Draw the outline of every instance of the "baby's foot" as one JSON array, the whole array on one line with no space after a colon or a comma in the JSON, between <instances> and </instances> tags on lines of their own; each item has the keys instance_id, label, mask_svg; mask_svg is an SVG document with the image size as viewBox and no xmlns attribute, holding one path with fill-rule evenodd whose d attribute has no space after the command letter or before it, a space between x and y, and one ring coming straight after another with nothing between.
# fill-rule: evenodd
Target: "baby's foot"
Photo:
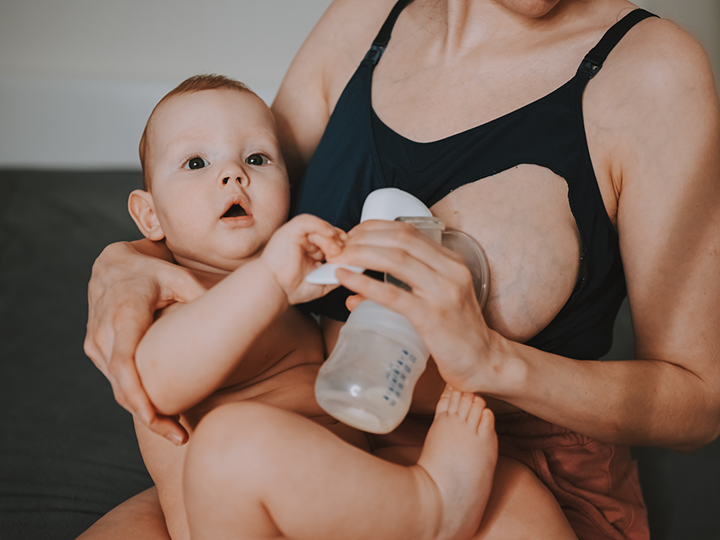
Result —
<instances>
[{"instance_id":1,"label":"baby's foot","mask_svg":"<svg viewBox=\"0 0 720 540\"><path fill-rule=\"evenodd\" d=\"M494 416L486 407L483 399L471 393L461 392L447 387L438 403L434 421L428 433L418 464L425 469L439 489L443 507L439 538L470 538L477 530L491 491L493 475L497 459L497 439L494 428Z\"/></svg>"}]
</instances>

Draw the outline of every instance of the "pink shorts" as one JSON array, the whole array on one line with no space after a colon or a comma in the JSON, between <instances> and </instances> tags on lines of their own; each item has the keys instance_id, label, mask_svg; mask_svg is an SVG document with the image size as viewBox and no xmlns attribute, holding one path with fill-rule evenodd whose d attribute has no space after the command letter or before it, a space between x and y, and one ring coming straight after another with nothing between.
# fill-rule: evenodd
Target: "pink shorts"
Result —
<instances>
[{"instance_id":1,"label":"pink shorts","mask_svg":"<svg viewBox=\"0 0 720 540\"><path fill-rule=\"evenodd\" d=\"M570 524L580 540L612 539L617 540L646 540L650 537L646 510L642 497L636 463L632 459L628 447L603 443L552 424L526 413L521 412L496 416L496 424L500 454L515 459L530 468L549 489L558 501Z\"/></svg>"}]
</instances>

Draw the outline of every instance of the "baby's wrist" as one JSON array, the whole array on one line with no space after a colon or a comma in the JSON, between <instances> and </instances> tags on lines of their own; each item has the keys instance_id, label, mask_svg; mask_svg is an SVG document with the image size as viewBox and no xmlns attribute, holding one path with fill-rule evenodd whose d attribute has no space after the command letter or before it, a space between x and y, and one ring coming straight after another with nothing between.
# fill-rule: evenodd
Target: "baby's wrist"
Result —
<instances>
[{"instance_id":1,"label":"baby's wrist","mask_svg":"<svg viewBox=\"0 0 720 540\"><path fill-rule=\"evenodd\" d=\"M274 269L261 257L258 262L261 268L260 273L266 278L267 278L274 293L277 298L285 308L291 304L290 299L290 293L284 285L283 286L282 280Z\"/></svg>"}]
</instances>

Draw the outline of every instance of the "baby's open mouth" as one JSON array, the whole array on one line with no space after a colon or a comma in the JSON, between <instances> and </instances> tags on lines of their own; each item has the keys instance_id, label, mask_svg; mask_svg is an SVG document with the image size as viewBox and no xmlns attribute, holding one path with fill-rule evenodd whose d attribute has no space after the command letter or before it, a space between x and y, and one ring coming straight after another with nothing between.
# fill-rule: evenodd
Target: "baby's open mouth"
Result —
<instances>
[{"instance_id":1,"label":"baby's open mouth","mask_svg":"<svg viewBox=\"0 0 720 540\"><path fill-rule=\"evenodd\" d=\"M222 217L242 217L248 215L244 208L238 204L233 204L225 213Z\"/></svg>"}]
</instances>

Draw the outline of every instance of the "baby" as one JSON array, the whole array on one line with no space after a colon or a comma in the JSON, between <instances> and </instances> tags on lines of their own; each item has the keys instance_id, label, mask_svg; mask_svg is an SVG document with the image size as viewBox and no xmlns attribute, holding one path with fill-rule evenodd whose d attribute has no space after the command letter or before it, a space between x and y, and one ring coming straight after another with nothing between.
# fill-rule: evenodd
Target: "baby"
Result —
<instances>
[{"instance_id":1,"label":"baby","mask_svg":"<svg viewBox=\"0 0 720 540\"><path fill-rule=\"evenodd\" d=\"M177 263L191 270L209 291L191 303L176 303L162 310L138 346L136 361L143 385L158 412L178 416L190 435L188 444L176 447L136 422L137 435L145 463L156 484L171 538L305 538L315 540L405 538L468 539L477 531L490 491L498 452L492 414L479 397L447 388L437 407L436 416L416 464L396 465L392 449L384 449L383 459L373 455L365 435L328 417L314 401L314 380L326 354L317 323L291 306L325 295L331 287L308 284L303 278L325 260L341 254L346 233L313 216L301 215L285 223L289 207L289 185L272 114L263 101L241 83L219 76L196 76L183 82L160 101L149 118L140 147L146 189L131 192L128 210L147 239L165 242Z\"/></svg>"}]
</instances>

